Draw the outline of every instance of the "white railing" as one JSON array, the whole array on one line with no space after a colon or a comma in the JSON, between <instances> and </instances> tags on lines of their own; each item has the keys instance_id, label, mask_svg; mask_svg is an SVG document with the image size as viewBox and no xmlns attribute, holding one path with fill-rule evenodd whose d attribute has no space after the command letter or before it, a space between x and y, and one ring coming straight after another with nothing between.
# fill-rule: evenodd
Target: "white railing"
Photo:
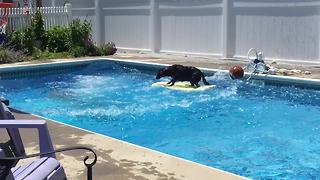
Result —
<instances>
[{"instance_id":1,"label":"white railing","mask_svg":"<svg viewBox=\"0 0 320 180\"><path fill-rule=\"evenodd\" d=\"M24 28L31 23L31 20L37 10L37 8L7 8L9 9L0 8L0 13L2 21L7 19L6 30L8 31L19 30ZM43 7L39 8L39 9L42 14L44 22L44 25L45 29L49 29L50 27L57 26L67 26L72 18L71 11L71 4L66 4L66 6L54 7Z\"/></svg>"}]
</instances>

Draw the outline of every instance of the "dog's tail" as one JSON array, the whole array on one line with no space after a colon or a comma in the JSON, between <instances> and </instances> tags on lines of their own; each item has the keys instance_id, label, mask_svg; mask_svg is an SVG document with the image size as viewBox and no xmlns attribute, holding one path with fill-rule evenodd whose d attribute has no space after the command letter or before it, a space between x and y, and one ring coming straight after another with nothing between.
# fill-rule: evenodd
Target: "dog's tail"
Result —
<instances>
[{"instance_id":1,"label":"dog's tail","mask_svg":"<svg viewBox=\"0 0 320 180\"><path fill-rule=\"evenodd\" d=\"M205 85L210 85L206 80L204 74L202 72L202 79Z\"/></svg>"}]
</instances>

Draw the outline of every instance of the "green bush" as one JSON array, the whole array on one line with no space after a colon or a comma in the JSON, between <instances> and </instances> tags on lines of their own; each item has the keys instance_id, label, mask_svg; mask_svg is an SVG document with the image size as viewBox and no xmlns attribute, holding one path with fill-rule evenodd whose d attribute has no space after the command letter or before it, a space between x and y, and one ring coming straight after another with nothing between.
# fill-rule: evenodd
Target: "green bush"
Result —
<instances>
[{"instance_id":1,"label":"green bush","mask_svg":"<svg viewBox=\"0 0 320 180\"><path fill-rule=\"evenodd\" d=\"M38 48L44 49L46 46L46 38L45 34L44 23L40 11L37 11L32 19L31 24L30 24L21 31L17 31L13 32L8 35L8 42L6 46L14 48L16 50L27 50L28 54L32 54L35 49L35 47Z\"/></svg>"},{"instance_id":2,"label":"green bush","mask_svg":"<svg viewBox=\"0 0 320 180\"><path fill-rule=\"evenodd\" d=\"M68 52L71 48L70 31L70 29L66 27L63 27L57 26L50 29L46 32L47 42L47 47L50 52Z\"/></svg>"},{"instance_id":3,"label":"green bush","mask_svg":"<svg viewBox=\"0 0 320 180\"><path fill-rule=\"evenodd\" d=\"M86 56L87 52L85 48L80 46L75 46L71 48L70 53L71 54L75 57L77 57Z\"/></svg>"},{"instance_id":4,"label":"green bush","mask_svg":"<svg viewBox=\"0 0 320 180\"><path fill-rule=\"evenodd\" d=\"M42 56L42 51L40 49L36 48L35 48L33 52L32 57L34 59L40 59Z\"/></svg>"},{"instance_id":5,"label":"green bush","mask_svg":"<svg viewBox=\"0 0 320 180\"><path fill-rule=\"evenodd\" d=\"M85 43L85 47L84 47L86 51L86 55L93 56L99 56L100 54L99 49L93 42L91 38L89 38Z\"/></svg>"},{"instance_id":6,"label":"green bush","mask_svg":"<svg viewBox=\"0 0 320 180\"><path fill-rule=\"evenodd\" d=\"M30 26L25 29L24 28L22 40L23 44L23 46L28 52L28 54L32 54L34 50L35 40L36 42L35 37L35 31L34 33L33 28L34 27Z\"/></svg>"},{"instance_id":7,"label":"green bush","mask_svg":"<svg viewBox=\"0 0 320 180\"><path fill-rule=\"evenodd\" d=\"M45 50L35 49L34 53L32 54L32 58L36 60L42 60L51 59L66 58L70 58L74 57L73 55L68 52L60 52L58 53L54 52L50 52L47 50Z\"/></svg>"},{"instance_id":8,"label":"green bush","mask_svg":"<svg viewBox=\"0 0 320 180\"><path fill-rule=\"evenodd\" d=\"M27 55L32 55L33 59L45 59L69 57L77 57L89 55L89 56L106 55L113 55L117 50L114 43L110 42L97 47L92 40L91 29L92 31L91 24L87 21L82 22L78 19L72 21L69 27L62 27L56 26L46 31L44 28L44 24L41 13L38 10L32 20L31 24L22 30L13 32L8 34L8 41L4 47L0 47L0 63L14 62L26 59L22 57L18 57L17 53L12 55L13 50L21 52L26 52Z\"/></svg>"},{"instance_id":9,"label":"green bush","mask_svg":"<svg viewBox=\"0 0 320 180\"><path fill-rule=\"evenodd\" d=\"M7 48L3 46L0 46L0 64L9 63L20 62L28 60L28 59L22 51L17 51Z\"/></svg>"},{"instance_id":10,"label":"green bush","mask_svg":"<svg viewBox=\"0 0 320 180\"><path fill-rule=\"evenodd\" d=\"M71 36L71 40L73 48L72 52L76 52L75 55L76 56L80 56L80 54L92 56L96 56L99 55L100 52L98 48L97 48L92 40L91 35L92 28L90 27L92 26L90 22L86 21L86 20L82 22L78 19L76 19L72 21L70 25Z\"/></svg>"},{"instance_id":11,"label":"green bush","mask_svg":"<svg viewBox=\"0 0 320 180\"><path fill-rule=\"evenodd\" d=\"M10 48L17 51L25 51L28 55L32 54L34 50L35 38L35 34L31 26L29 26L27 27L21 31L15 31L8 34L8 41L3 45L7 48Z\"/></svg>"},{"instance_id":12,"label":"green bush","mask_svg":"<svg viewBox=\"0 0 320 180\"><path fill-rule=\"evenodd\" d=\"M110 55L111 55L115 54L117 50L114 43L113 42L109 42L105 44L103 44L100 46L99 46L98 50L99 48L99 55L105 56Z\"/></svg>"},{"instance_id":13,"label":"green bush","mask_svg":"<svg viewBox=\"0 0 320 180\"><path fill-rule=\"evenodd\" d=\"M91 32L92 28L91 27L91 23L85 20L84 22L81 22L80 19L75 19L70 23L71 39L72 43L74 46L78 46L85 47L87 42L88 42L91 37Z\"/></svg>"},{"instance_id":14,"label":"green bush","mask_svg":"<svg viewBox=\"0 0 320 180\"><path fill-rule=\"evenodd\" d=\"M9 48L13 48L13 49L18 51L20 50L24 50L25 46L24 47L23 39L24 35L22 31L15 31L8 34L8 42L4 45Z\"/></svg>"},{"instance_id":15,"label":"green bush","mask_svg":"<svg viewBox=\"0 0 320 180\"><path fill-rule=\"evenodd\" d=\"M44 23L41 12L38 10L37 10L32 20L31 26L32 26L34 32L35 38L35 46L38 48L43 49L41 50L45 49L46 45L46 38L44 26Z\"/></svg>"}]
</instances>

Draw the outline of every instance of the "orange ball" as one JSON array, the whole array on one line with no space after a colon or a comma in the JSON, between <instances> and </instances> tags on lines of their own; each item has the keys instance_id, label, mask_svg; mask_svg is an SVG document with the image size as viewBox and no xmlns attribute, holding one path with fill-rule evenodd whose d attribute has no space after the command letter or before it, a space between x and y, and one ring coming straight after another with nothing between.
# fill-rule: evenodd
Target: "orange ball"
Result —
<instances>
[{"instance_id":1,"label":"orange ball","mask_svg":"<svg viewBox=\"0 0 320 180\"><path fill-rule=\"evenodd\" d=\"M237 65L232 67L229 69L229 74L232 79L240 79L244 77L244 71L242 67Z\"/></svg>"}]
</instances>

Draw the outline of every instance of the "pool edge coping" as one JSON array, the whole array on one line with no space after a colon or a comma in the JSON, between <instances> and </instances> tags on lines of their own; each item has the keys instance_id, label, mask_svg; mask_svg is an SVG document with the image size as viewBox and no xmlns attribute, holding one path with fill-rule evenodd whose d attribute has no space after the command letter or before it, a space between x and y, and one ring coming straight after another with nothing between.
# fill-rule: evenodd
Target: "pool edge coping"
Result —
<instances>
[{"instance_id":1,"label":"pool edge coping","mask_svg":"<svg viewBox=\"0 0 320 180\"><path fill-rule=\"evenodd\" d=\"M135 144L125 141L118 139L105 135L78 127L52 119L38 115L30 113L28 114L45 120L46 120L50 121L67 126L73 128L86 132L103 137L111 139L113 141L119 142L129 146L137 147L137 148L152 152L158 154L180 160L180 161L203 168L209 169L209 170L224 174L232 176L236 178L243 179L250 179L250 178L238 175L227 171L212 167L199 163L186 159L172 155L162 152L152 149Z\"/></svg>"},{"instance_id":2,"label":"pool edge coping","mask_svg":"<svg viewBox=\"0 0 320 180\"><path fill-rule=\"evenodd\" d=\"M31 69L35 67L49 67L54 65L58 66L62 64L63 65L67 65L80 64L78 65L89 63L95 61L103 61L116 62L129 63L133 64L146 66L147 65L155 67L164 67L172 65L172 64L163 63L159 63L143 61L134 60L103 57L93 58L75 60L65 59L58 59L59 61L48 62L42 63L20 64L12 64L4 66L0 66L0 72L12 70ZM270 81L278 83L291 83L302 86L311 86L316 89L320 89L320 79L304 78L292 76L271 75L267 74L261 74L251 73L245 72L245 78L250 78L254 80L261 80ZM202 70L206 73L217 73L215 72L229 73L229 70L215 69L213 68L197 67Z\"/></svg>"},{"instance_id":3,"label":"pool edge coping","mask_svg":"<svg viewBox=\"0 0 320 180\"><path fill-rule=\"evenodd\" d=\"M251 73L245 72L244 77L245 78L249 78L251 75L251 79L260 80L264 80L280 82L291 83L296 83L308 85L313 85L317 87L315 88L320 88L320 79L304 78L297 77L291 76L285 76L277 75L263 74ZM123 59L111 58L103 58L103 60L126 62L128 63L152 65L154 66L163 67L172 65L173 64L159 63L148 62L142 61L144 62L139 61ZM229 73L229 70L227 70L217 69L211 68L197 67L201 70L208 73L217 73L215 72Z\"/></svg>"}]
</instances>

